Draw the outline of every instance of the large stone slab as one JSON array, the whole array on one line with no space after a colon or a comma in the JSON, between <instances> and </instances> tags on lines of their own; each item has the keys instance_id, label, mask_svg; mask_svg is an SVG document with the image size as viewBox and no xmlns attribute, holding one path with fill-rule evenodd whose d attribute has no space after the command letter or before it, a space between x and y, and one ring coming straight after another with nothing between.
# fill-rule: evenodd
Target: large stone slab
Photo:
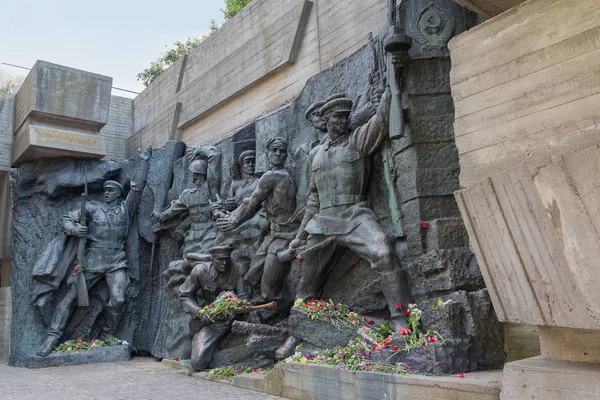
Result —
<instances>
[{"instance_id":1,"label":"large stone slab","mask_svg":"<svg viewBox=\"0 0 600 400\"><path fill-rule=\"evenodd\" d=\"M410 400L416 399L423 400L498 400L500 396L500 387L501 371L478 372L467 374L462 378L455 375L440 377L412 375L407 376L370 372L360 372L354 373L329 366L292 364L279 364L266 375L251 374L238 376L233 379L234 385L296 400L313 399L330 399L379 400L383 399Z\"/></svg>"},{"instance_id":2,"label":"large stone slab","mask_svg":"<svg viewBox=\"0 0 600 400\"><path fill-rule=\"evenodd\" d=\"M132 350L131 344L110 346L84 351L79 351L64 353L53 353L45 357L33 357L22 360L21 365L28 368L39 368L87 364L100 363L130 361Z\"/></svg>"},{"instance_id":3,"label":"large stone slab","mask_svg":"<svg viewBox=\"0 0 600 400\"><path fill-rule=\"evenodd\" d=\"M536 357L505 364L502 386L501 400L565 399L592 400L600 399L600 364L593 364L551 360L541 357Z\"/></svg>"},{"instance_id":4,"label":"large stone slab","mask_svg":"<svg viewBox=\"0 0 600 400\"><path fill-rule=\"evenodd\" d=\"M112 78L43 61L38 60L26 78L15 98L13 155L12 162L14 167L29 161L62 156L75 156L100 159L106 155L105 139L99 135L100 128L107 124L111 97Z\"/></svg>"},{"instance_id":5,"label":"large stone slab","mask_svg":"<svg viewBox=\"0 0 600 400\"><path fill-rule=\"evenodd\" d=\"M451 83L456 113L454 128L460 156L460 187L465 187L512 167L517 163L525 162L534 168L563 153L600 143L598 107L600 92L600 20L596 17L600 11L600 4L595 0L536 0L525 2L520 6L458 36L449 43L452 58Z\"/></svg>"},{"instance_id":6,"label":"large stone slab","mask_svg":"<svg viewBox=\"0 0 600 400\"><path fill-rule=\"evenodd\" d=\"M582 150L565 154L557 160L533 170L522 164L456 193L461 207L474 251L477 256L497 314L500 320L509 322L586 329L600 329L600 296L597 290L600 280L596 272L597 261L600 256L600 239L597 229L600 220L597 199L600 194L600 184L596 178L600 172L600 148L595 146Z\"/></svg>"}]
</instances>

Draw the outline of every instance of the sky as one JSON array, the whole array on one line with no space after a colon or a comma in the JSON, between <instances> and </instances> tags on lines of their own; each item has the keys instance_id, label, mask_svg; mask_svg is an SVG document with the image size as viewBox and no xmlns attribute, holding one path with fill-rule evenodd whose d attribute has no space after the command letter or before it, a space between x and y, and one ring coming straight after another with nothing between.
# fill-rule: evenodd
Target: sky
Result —
<instances>
[{"instance_id":1,"label":"sky","mask_svg":"<svg viewBox=\"0 0 600 400\"><path fill-rule=\"evenodd\" d=\"M2 18L0 25L0 63L14 64L30 68L39 59L112 77L113 86L138 92L144 89L143 83L136 80L136 75L148 66L177 40L183 41L190 37L200 37L209 31L210 20L214 18L219 26L223 21L223 15L220 9L224 7L224 0L169 1L105 0L98 1L48 0L0 0L0 14ZM28 74L26 70L0 64L0 70L15 76ZM136 95L113 89L113 95L132 97Z\"/></svg>"}]
</instances>

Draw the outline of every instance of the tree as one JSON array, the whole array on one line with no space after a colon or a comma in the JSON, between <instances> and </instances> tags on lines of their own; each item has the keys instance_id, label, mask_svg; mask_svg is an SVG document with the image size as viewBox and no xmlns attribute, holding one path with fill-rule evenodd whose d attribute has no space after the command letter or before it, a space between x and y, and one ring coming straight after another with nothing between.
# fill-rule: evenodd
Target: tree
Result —
<instances>
[{"instance_id":1,"label":"tree","mask_svg":"<svg viewBox=\"0 0 600 400\"><path fill-rule=\"evenodd\" d=\"M251 2L251 0L225 0L225 9L220 11L223 12L225 20L227 20L231 18L242 10L245 6Z\"/></svg>"},{"instance_id":2,"label":"tree","mask_svg":"<svg viewBox=\"0 0 600 400\"><path fill-rule=\"evenodd\" d=\"M175 41L173 48L169 49L157 59L151 62L150 66L136 75L137 80L141 81L146 87L163 72L167 68L185 54L187 54L197 47L212 34L220 28L212 18L209 26L210 33L199 38L195 37L189 37L186 42ZM225 9L220 10L224 15L226 21L235 15L253 0L225 0Z\"/></svg>"}]
</instances>

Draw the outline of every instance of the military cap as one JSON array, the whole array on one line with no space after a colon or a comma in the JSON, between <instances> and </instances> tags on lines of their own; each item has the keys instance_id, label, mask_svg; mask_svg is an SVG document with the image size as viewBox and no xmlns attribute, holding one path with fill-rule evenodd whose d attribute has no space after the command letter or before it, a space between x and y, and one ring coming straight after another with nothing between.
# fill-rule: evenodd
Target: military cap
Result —
<instances>
[{"instance_id":1,"label":"military cap","mask_svg":"<svg viewBox=\"0 0 600 400\"><path fill-rule=\"evenodd\" d=\"M233 247L229 245L224 245L226 246L217 246L213 247L208 250L209 254L214 258L230 258Z\"/></svg>"},{"instance_id":2,"label":"military cap","mask_svg":"<svg viewBox=\"0 0 600 400\"><path fill-rule=\"evenodd\" d=\"M124 192L122 185L117 182L113 180L106 180L108 181L104 182L103 187L105 189L111 187L109 188L114 188L119 189L121 194L125 193Z\"/></svg>"},{"instance_id":3,"label":"military cap","mask_svg":"<svg viewBox=\"0 0 600 400\"><path fill-rule=\"evenodd\" d=\"M334 93L325 99L324 103L326 103L332 100L343 98L347 97L346 96L345 93Z\"/></svg>"},{"instance_id":4,"label":"military cap","mask_svg":"<svg viewBox=\"0 0 600 400\"><path fill-rule=\"evenodd\" d=\"M319 112L320 108L326 103L323 101L319 101L310 105L307 109L305 113L305 117L308 121L314 112Z\"/></svg>"},{"instance_id":5,"label":"military cap","mask_svg":"<svg viewBox=\"0 0 600 400\"><path fill-rule=\"evenodd\" d=\"M338 98L329 101L322 106L320 110L321 115L325 116L329 113L334 111L350 113L352 109L353 103L352 99L344 98Z\"/></svg>"},{"instance_id":6,"label":"military cap","mask_svg":"<svg viewBox=\"0 0 600 400\"><path fill-rule=\"evenodd\" d=\"M287 149L287 144L286 140L280 137L272 137L267 140L267 149L268 151L271 147L279 145Z\"/></svg>"},{"instance_id":7,"label":"military cap","mask_svg":"<svg viewBox=\"0 0 600 400\"><path fill-rule=\"evenodd\" d=\"M192 173L197 174L207 175L207 168L208 166L206 161L202 159L201 159L194 161L190 164L189 169Z\"/></svg>"},{"instance_id":8,"label":"military cap","mask_svg":"<svg viewBox=\"0 0 600 400\"><path fill-rule=\"evenodd\" d=\"M246 150L241 153L238 158L238 163L241 164L243 163L245 158L256 158L256 152L253 150Z\"/></svg>"}]
</instances>

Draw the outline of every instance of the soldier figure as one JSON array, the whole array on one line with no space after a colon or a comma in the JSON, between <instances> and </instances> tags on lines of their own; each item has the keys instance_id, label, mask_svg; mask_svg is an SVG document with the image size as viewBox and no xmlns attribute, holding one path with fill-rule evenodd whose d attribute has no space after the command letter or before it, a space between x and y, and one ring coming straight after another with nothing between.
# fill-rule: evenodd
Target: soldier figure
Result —
<instances>
[{"instance_id":1,"label":"soldier figure","mask_svg":"<svg viewBox=\"0 0 600 400\"><path fill-rule=\"evenodd\" d=\"M203 159L198 159L190 164L189 170L192 174L192 179L195 186L194 188L184 190L178 199L173 200L169 208L161 213L157 216L159 221L163 222L185 213L189 213L190 225L189 229L185 234L183 253L184 258L187 258L190 253L201 253L206 249L211 246L218 233L217 227L212 217L214 207L212 206L211 191L207 179L208 162Z\"/></svg>"},{"instance_id":2,"label":"soldier figure","mask_svg":"<svg viewBox=\"0 0 600 400\"><path fill-rule=\"evenodd\" d=\"M199 371L207 368L217 347L220 343L231 330L232 321L228 319L211 321L206 314L198 315L200 308L213 302L222 291L231 291L246 299L246 295L243 291L242 277L236 276L230 265L230 255L233 248L229 246L218 246L208 250L211 256L211 262L206 261L196 264L191 273L179 289L179 296L183 310L195 319L190 325L191 329L196 325L192 332L193 336L192 344L191 365L194 370Z\"/></svg>"},{"instance_id":3,"label":"soldier figure","mask_svg":"<svg viewBox=\"0 0 600 400\"><path fill-rule=\"evenodd\" d=\"M255 215L263 204L265 208L270 225L270 233L266 236L252 260L250 268L244 279L253 286L261 282L261 294L263 299L272 299L279 295L282 288L283 281L288 271L289 263L280 263L277 256L278 252L287 248L290 241L294 238L296 227L292 221L296 205L295 197L296 193L296 187L293 179L284 165L287 157L287 143L284 139L277 137L268 139L267 147L270 169L259 180L257 187L249 198L245 199L243 203L227 217L217 220L220 229L224 231L230 231Z\"/></svg>"},{"instance_id":4,"label":"soldier figure","mask_svg":"<svg viewBox=\"0 0 600 400\"><path fill-rule=\"evenodd\" d=\"M319 110L325 119L330 141L312 150L309 159L311 171L309 196L301 226L295 239L290 244L291 249L297 248L307 239L306 249L301 255L303 265L298 298L308 298L317 296L324 282L323 274L338 245L342 245L368 261L381 277L382 288L396 329L407 326L405 318L396 307L397 303L408 303L408 292L399 272L395 267L393 254L385 234L365 196L368 184L369 156L375 153L388 134L388 120L391 96L388 89L384 92L376 113L367 123L350 134L348 130L353 101L349 99L341 98L330 100Z\"/></svg>"},{"instance_id":5,"label":"soldier figure","mask_svg":"<svg viewBox=\"0 0 600 400\"><path fill-rule=\"evenodd\" d=\"M238 158L238 162L241 172L241 179L236 179L232 181L229 192L228 198L226 201L227 208L232 211L240 205L241 205L243 200L251 195L258 183L258 178L255 173L255 164L256 154L254 150L247 150L242 152Z\"/></svg>"},{"instance_id":6,"label":"soldier figure","mask_svg":"<svg viewBox=\"0 0 600 400\"><path fill-rule=\"evenodd\" d=\"M150 147L141 154L142 166L134 175L131 181L131 189L124 201L120 199L125 190L118 182L110 180L104 183L104 203L92 201L86 203L86 211L89 228L79 223L81 210L75 210L64 216L62 221L65 234L78 237L87 237L84 270L77 273L83 273L88 288L91 288L104 277L111 295L106 309L104 326L102 330L102 337L106 339L113 337L117 329L123 309L126 294L130 281L124 243L128 234L129 228L141 200L141 194L145 186L149 160L152 154L152 148ZM43 356L50 354L59 341L75 309L77 297L75 272L67 281L69 288L67 293L55 309L49 327L48 336L36 354Z\"/></svg>"},{"instance_id":7,"label":"soldier figure","mask_svg":"<svg viewBox=\"0 0 600 400\"><path fill-rule=\"evenodd\" d=\"M309 174L308 157L311 150L318 145L323 144L328 138L326 127L320 113L320 109L326 102L319 101L312 104L308 107L305 113L305 117L313 128L313 137L311 141L300 145L294 153L293 159L294 163L294 176L297 187L297 200L298 208L304 207L308 196L309 180Z\"/></svg>"}]
</instances>

